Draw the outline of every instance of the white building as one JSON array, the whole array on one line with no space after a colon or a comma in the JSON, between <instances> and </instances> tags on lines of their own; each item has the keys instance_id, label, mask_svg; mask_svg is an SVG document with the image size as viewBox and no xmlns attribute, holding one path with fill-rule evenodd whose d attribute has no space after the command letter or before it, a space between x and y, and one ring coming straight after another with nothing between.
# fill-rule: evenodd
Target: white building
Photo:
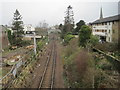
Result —
<instances>
[{"instance_id":1,"label":"white building","mask_svg":"<svg viewBox=\"0 0 120 90\"><path fill-rule=\"evenodd\" d=\"M118 15L113 16L105 18L103 18L102 12L102 8L101 10L100 17L101 18L91 23L92 33L94 35L100 36L99 37L102 41L111 42L118 42L119 36L118 32L119 30L119 25L120 19L119 18L120 16Z\"/></svg>"},{"instance_id":2,"label":"white building","mask_svg":"<svg viewBox=\"0 0 120 90\"><path fill-rule=\"evenodd\" d=\"M26 25L23 26L24 29L23 30L25 34L32 32L35 32L35 28L30 24Z\"/></svg>"},{"instance_id":3,"label":"white building","mask_svg":"<svg viewBox=\"0 0 120 90\"><path fill-rule=\"evenodd\" d=\"M99 36L100 39L104 41L111 42L112 42L112 22L107 23L107 22L104 24L100 24L102 25L98 24L100 25L93 23L92 28L92 34L95 35Z\"/></svg>"}]
</instances>

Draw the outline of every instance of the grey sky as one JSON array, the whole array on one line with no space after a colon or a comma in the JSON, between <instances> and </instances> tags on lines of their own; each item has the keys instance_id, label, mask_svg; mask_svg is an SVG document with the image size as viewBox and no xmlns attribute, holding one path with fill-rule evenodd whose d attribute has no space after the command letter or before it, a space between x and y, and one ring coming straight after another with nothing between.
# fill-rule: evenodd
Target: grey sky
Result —
<instances>
[{"instance_id":1,"label":"grey sky","mask_svg":"<svg viewBox=\"0 0 120 90\"><path fill-rule=\"evenodd\" d=\"M24 23L27 24L33 24L34 26L38 25L38 23L43 21L44 19L51 27L51 25L55 25L58 24L63 23L63 22L65 15L64 11L65 12L68 5L71 5L73 8L75 23L82 19L86 22L91 22L99 18L99 16L101 5L103 9L103 16L106 17L119 14L118 13L118 1L120 0L104 0L104 2L101 0L96 0L97 2L94 1L88 2L88 0L83 1L85 2L78 0L38 0L32 0L28 2L28 0L24 1L26 0L5 0L0 3L0 10L1 16L0 14L0 19L2 19L2 23L1 21L0 24L10 24L10 21L11 23L13 16L14 11L15 13L15 9L18 9L23 18ZM115 2L112 2L113 1Z\"/></svg>"}]
</instances>

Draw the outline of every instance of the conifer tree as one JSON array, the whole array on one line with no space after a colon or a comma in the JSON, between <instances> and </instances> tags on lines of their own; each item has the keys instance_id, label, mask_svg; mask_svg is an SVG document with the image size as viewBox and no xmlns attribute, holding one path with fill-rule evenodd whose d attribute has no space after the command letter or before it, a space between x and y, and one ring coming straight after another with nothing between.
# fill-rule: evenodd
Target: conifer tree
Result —
<instances>
[{"instance_id":1,"label":"conifer tree","mask_svg":"<svg viewBox=\"0 0 120 90\"><path fill-rule=\"evenodd\" d=\"M12 30L14 31L13 34L15 38L14 39L14 44L19 45L22 40L23 30L23 24L22 17L17 9L16 10L14 14L12 26Z\"/></svg>"}]
</instances>

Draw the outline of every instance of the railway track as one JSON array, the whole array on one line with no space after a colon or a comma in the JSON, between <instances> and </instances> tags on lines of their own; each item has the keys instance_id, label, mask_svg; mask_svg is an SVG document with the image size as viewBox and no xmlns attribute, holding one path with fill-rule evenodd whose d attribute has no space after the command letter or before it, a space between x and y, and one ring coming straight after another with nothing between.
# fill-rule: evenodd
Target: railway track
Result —
<instances>
[{"instance_id":1,"label":"railway track","mask_svg":"<svg viewBox=\"0 0 120 90\"><path fill-rule=\"evenodd\" d=\"M50 89L54 88L55 74L56 60L56 51L55 47L56 49L55 41L53 41L52 45L51 50L47 59L46 63L42 76L40 78L40 82L38 86L39 89L44 88L52 88Z\"/></svg>"}]
</instances>

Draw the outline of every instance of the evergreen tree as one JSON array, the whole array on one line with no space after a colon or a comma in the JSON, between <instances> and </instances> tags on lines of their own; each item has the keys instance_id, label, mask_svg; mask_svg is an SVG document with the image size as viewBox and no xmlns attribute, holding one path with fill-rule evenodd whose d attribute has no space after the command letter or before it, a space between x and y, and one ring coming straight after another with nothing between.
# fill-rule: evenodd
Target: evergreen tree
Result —
<instances>
[{"instance_id":1,"label":"evergreen tree","mask_svg":"<svg viewBox=\"0 0 120 90\"><path fill-rule=\"evenodd\" d=\"M14 43L15 45L19 45L22 40L23 30L23 24L22 17L17 9L16 10L14 14L12 26L12 30L15 31L13 33L15 38L14 39Z\"/></svg>"},{"instance_id":2,"label":"evergreen tree","mask_svg":"<svg viewBox=\"0 0 120 90\"><path fill-rule=\"evenodd\" d=\"M76 26L74 33L77 34L79 33L79 31L84 24L85 26L85 22L82 20L81 20L77 23L76 24L77 28Z\"/></svg>"},{"instance_id":3,"label":"evergreen tree","mask_svg":"<svg viewBox=\"0 0 120 90\"><path fill-rule=\"evenodd\" d=\"M74 28L74 20L73 15L74 17L73 11L71 6L70 5L67 7L66 14L64 22L64 29L66 29L66 32L72 32Z\"/></svg>"}]
</instances>

